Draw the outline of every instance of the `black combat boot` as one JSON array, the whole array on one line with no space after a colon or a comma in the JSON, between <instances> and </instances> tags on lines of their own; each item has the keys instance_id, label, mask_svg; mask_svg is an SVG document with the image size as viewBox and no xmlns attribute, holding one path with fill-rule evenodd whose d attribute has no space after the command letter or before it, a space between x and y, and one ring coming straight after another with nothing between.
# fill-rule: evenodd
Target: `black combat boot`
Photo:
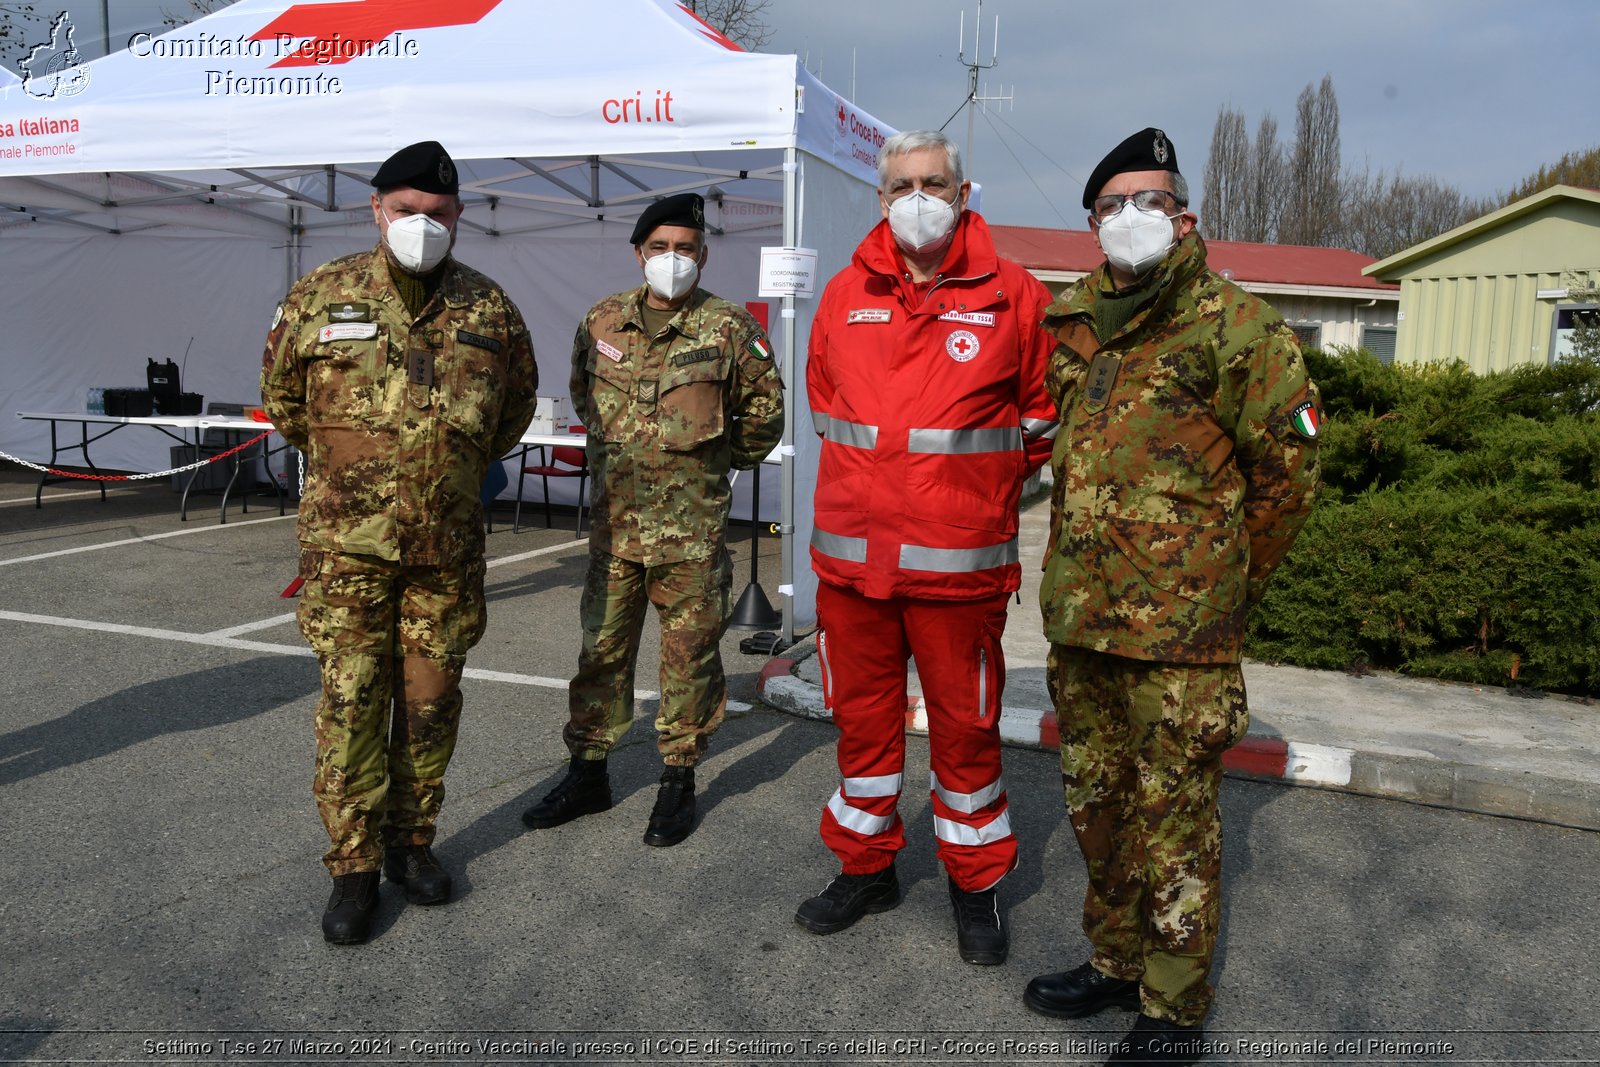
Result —
<instances>
[{"instance_id":1,"label":"black combat boot","mask_svg":"<svg viewBox=\"0 0 1600 1067\"><path fill-rule=\"evenodd\" d=\"M366 871L334 877L333 891L322 917L322 928L326 942L337 944L360 944L367 941L369 935L370 917L378 904L380 876L378 871Z\"/></svg>"},{"instance_id":2,"label":"black combat boot","mask_svg":"<svg viewBox=\"0 0 1600 1067\"><path fill-rule=\"evenodd\" d=\"M974 892L963 891L951 880L949 884L949 893L954 912L958 935L958 950L963 961L978 965L999 965L1005 961L1008 950L1008 932L999 905L998 894L995 888Z\"/></svg>"},{"instance_id":3,"label":"black combat boot","mask_svg":"<svg viewBox=\"0 0 1600 1067\"><path fill-rule=\"evenodd\" d=\"M449 902L453 880L426 845L408 846L392 846L385 852L384 871L390 880L399 883L404 887L407 899L411 904L428 905L443 904Z\"/></svg>"},{"instance_id":4,"label":"black combat boot","mask_svg":"<svg viewBox=\"0 0 1600 1067\"><path fill-rule=\"evenodd\" d=\"M1107 1008L1138 1010L1140 1006L1140 981L1117 979L1103 974L1088 961L1070 971L1053 973L1035 977L1027 986L1023 998L1026 1006L1035 1012L1057 1018L1079 1018L1089 1016Z\"/></svg>"},{"instance_id":5,"label":"black combat boot","mask_svg":"<svg viewBox=\"0 0 1600 1067\"><path fill-rule=\"evenodd\" d=\"M695 813L694 782L693 767L667 766L660 779L660 788L643 839L645 844L657 847L670 847L682 841L692 832Z\"/></svg>"},{"instance_id":6,"label":"black combat boot","mask_svg":"<svg viewBox=\"0 0 1600 1067\"><path fill-rule=\"evenodd\" d=\"M529 828L548 828L561 825L581 816L609 810L613 804L608 775L606 759L585 760L575 758L570 761L564 778L539 802L524 812L520 818Z\"/></svg>"},{"instance_id":7,"label":"black combat boot","mask_svg":"<svg viewBox=\"0 0 1600 1067\"><path fill-rule=\"evenodd\" d=\"M900 901L900 890L895 869L893 864L883 870L867 874L842 874L833 879L821 894L805 900L799 907L795 917L798 924L816 934L829 934L846 929L867 913L877 913L893 909Z\"/></svg>"}]
</instances>

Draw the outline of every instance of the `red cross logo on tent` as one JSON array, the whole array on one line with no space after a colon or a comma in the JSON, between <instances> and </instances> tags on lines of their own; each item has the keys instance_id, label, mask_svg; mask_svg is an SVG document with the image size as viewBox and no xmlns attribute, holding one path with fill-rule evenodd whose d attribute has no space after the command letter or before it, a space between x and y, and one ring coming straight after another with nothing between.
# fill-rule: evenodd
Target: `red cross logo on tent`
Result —
<instances>
[{"instance_id":1,"label":"red cross logo on tent","mask_svg":"<svg viewBox=\"0 0 1600 1067\"><path fill-rule=\"evenodd\" d=\"M341 65L355 56L331 45L381 40L398 31L473 24L498 5L502 0L457 0L445 5L433 0L347 0L343 2L293 5L252 36L251 40L273 40L281 36L304 40L300 46L271 67L307 66L323 62Z\"/></svg>"},{"instance_id":2,"label":"red cross logo on tent","mask_svg":"<svg viewBox=\"0 0 1600 1067\"><path fill-rule=\"evenodd\" d=\"M837 116L841 129L847 129L848 114L847 110L842 103L838 106Z\"/></svg>"},{"instance_id":3,"label":"red cross logo on tent","mask_svg":"<svg viewBox=\"0 0 1600 1067\"><path fill-rule=\"evenodd\" d=\"M946 344L947 352L951 358L960 363L968 362L978 355L980 348L980 344L976 335L969 331L963 330L954 331L947 339Z\"/></svg>"}]
</instances>

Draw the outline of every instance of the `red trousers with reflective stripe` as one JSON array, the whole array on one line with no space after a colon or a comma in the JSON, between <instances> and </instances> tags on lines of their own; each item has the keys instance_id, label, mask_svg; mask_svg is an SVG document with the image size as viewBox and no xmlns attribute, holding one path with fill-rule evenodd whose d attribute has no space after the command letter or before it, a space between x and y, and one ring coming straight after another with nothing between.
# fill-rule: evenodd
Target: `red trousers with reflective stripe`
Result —
<instances>
[{"instance_id":1,"label":"red trousers with reflective stripe","mask_svg":"<svg viewBox=\"0 0 1600 1067\"><path fill-rule=\"evenodd\" d=\"M822 811L821 836L848 874L870 873L887 867L906 841L896 806L903 786L908 657L914 657L927 711L934 823L940 858L955 885L968 892L990 888L1015 867L1018 847L1011 831L1001 767L999 716L1005 674L1001 644L1009 593L968 601L864 597L848 589L823 583L818 587L819 648L826 699L840 733L836 751L842 785Z\"/></svg>"}]
</instances>

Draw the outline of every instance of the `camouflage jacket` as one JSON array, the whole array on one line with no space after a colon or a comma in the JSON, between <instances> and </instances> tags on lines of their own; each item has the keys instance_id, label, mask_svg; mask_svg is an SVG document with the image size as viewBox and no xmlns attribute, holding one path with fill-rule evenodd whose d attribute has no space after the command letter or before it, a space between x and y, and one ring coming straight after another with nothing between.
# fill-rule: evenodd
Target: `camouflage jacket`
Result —
<instances>
[{"instance_id":1,"label":"camouflage jacket","mask_svg":"<svg viewBox=\"0 0 1600 1067\"><path fill-rule=\"evenodd\" d=\"M1052 527L1040 594L1046 635L1054 642L1142 660L1182 663L1238 663L1248 607L1256 602L1309 514L1319 479L1317 459L1318 396L1291 332L1271 307L1208 269L1203 241L1193 232L1163 261L1155 293L1118 332L1101 343L1093 331L1092 303L1107 282L1104 264L1048 307L1044 326L1059 338L1046 381L1062 420L1053 455Z\"/></svg>"},{"instance_id":2,"label":"camouflage jacket","mask_svg":"<svg viewBox=\"0 0 1600 1067\"><path fill-rule=\"evenodd\" d=\"M511 449L531 421L538 375L528 331L515 304L492 280L450 258L437 291L414 321L394 288L387 256L381 246L322 265L295 283L276 312L265 349L261 387L264 406L283 437L307 453L307 476L300 507L299 540L308 548L371 556L413 564L447 564L481 553L483 546L481 487L489 464Z\"/></svg>"},{"instance_id":3,"label":"camouflage jacket","mask_svg":"<svg viewBox=\"0 0 1600 1067\"><path fill-rule=\"evenodd\" d=\"M781 438L783 423L782 385L766 335L747 311L697 288L658 337L648 337L640 313L644 287L602 299L588 313L574 336L570 393L574 409L588 430L587 449L595 488L591 545L611 554L650 565L707 557L722 545L730 501L729 469L753 469Z\"/></svg>"}]
</instances>

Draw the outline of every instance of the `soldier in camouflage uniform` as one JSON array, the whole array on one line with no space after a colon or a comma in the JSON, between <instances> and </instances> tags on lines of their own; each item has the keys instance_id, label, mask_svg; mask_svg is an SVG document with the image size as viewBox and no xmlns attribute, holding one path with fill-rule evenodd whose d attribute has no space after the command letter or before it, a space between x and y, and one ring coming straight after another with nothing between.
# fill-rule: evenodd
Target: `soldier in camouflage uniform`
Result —
<instances>
[{"instance_id":1,"label":"soldier in camouflage uniform","mask_svg":"<svg viewBox=\"0 0 1600 1067\"><path fill-rule=\"evenodd\" d=\"M1213 993L1208 977L1220 919L1220 755L1247 732L1248 714L1239 663L1246 618L1310 512L1317 484L1318 397L1290 331L1273 309L1209 269L1172 144L1153 127L1128 138L1094 170L1082 201L1107 262L1049 306L1044 325L1059 338L1047 379L1062 419L1053 457L1052 529L1041 593L1046 634L1052 642L1047 678L1057 710L1065 802L1089 874L1083 921L1094 955L1079 968L1033 979L1023 998L1030 1008L1057 1017L1083 1017L1107 1007L1140 1008L1140 1019L1109 1062L1194 1062Z\"/></svg>"},{"instance_id":2,"label":"soldier in camouflage uniform","mask_svg":"<svg viewBox=\"0 0 1600 1067\"><path fill-rule=\"evenodd\" d=\"M648 603L655 605L661 628L658 748L666 768L643 841L658 848L677 844L693 830L695 766L723 718L727 695L718 645L730 618L731 567L724 543L731 493L729 469L753 470L781 437L783 422L782 390L769 342L750 313L696 286L707 255L702 196L684 193L656 202L641 215L630 239L647 284L603 299L588 312L574 338L570 395L577 414L588 428L587 451L596 487L588 571L580 607L583 641L564 738L572 757L562 782L521 817L530 828L549 828L612 807L606 755L632 723L635 666Z\"/></svg>"},{"instance_id":3,"label":"soldier in camouflage uniform","mask_svg":"<svg viewBox=\"0 0 1600 1067\"><path fill-rule=\"evenodd\" d=\"M415 904L448 902L452 879L430 851L462 703L459 685L466 653L484 633L484 524L479 492L488 468L513 446L531 419L538 376L529 336L518 309L494 281L448 257L461 207L454 164L437 142L424 142L396 152L373 177L378 247L325 264L296 283L277 310L264 353L262 400L278 431L307 456L307 478L299 515L302 632L319 657L323 689L316 716L317 765L313 792L332 845L323 859L335 882L323 920L324 936L335 943L362 943L378 897L379 864Z\"/></svg>"}]
</instances>

